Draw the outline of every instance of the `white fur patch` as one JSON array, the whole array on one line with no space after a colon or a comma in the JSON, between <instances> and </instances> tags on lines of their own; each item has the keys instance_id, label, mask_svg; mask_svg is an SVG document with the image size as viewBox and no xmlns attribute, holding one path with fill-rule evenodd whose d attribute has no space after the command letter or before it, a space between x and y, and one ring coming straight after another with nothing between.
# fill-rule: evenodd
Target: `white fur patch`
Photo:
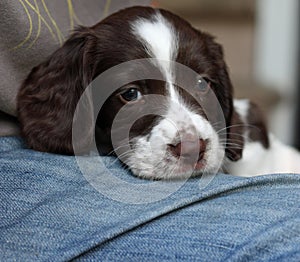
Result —
<instances>
[{"instance_id":1,"label":"white fur patch","mask_svg":"<svg viewBox=\"0 0 300 262\"><path fill-rule=\"evenodd\" d=\"M247 122L247 117L249 110L250 104L248 99L234 99L233 104L234 102L234 107L236 111L239 115L242 121L245 123Z\"/></svg>"},{"instance_id":2,"label":"white fur patch","mask_svg":"<svg viewBox=\"0 0 300 262\"><path fill-rule=\"evenodd\" d=\"M168 83L172 83L174 79L172 64L171 62L175 60L177 55L178 45L178 39L176 33L176 31L170 22L168 22L158 11L150 20L146 19L139 19L133 23L132 28L135 35L143 42L150 57L158 59L158 65L162 71L165 76L165 78ZM169 92L171 97L175 97L175 91L171 84L169 86Z\"/></svg>"}]
</instances>

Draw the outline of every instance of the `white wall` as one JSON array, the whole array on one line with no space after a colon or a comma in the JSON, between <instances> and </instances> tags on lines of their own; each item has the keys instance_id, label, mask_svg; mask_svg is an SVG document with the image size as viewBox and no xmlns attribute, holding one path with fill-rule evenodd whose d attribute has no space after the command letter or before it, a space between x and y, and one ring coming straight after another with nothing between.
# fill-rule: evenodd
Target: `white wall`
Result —
<instances>
[{"instance_id":1,"label":"white wall","mask_svg":"<svg viewBox=\"0 0 300 262\"><path fill-rule=\"evenodd\" d=\"M255 50L254 71L255 79L262 85L277 90L283 98L281 102L275 110L273 114L269 116L271 130L284 141L288 143L292 143L295 106L296 102L295 100L297 74L298 42L298 0L257 0L257 18L256 37Z\"/></svg>"}]
</instances>

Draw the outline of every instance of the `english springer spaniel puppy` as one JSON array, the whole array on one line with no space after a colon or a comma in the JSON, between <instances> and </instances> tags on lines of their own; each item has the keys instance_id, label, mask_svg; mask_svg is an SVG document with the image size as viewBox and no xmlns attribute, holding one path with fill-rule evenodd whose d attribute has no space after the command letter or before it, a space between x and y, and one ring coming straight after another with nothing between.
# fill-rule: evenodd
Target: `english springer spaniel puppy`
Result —
<instances>
[{"instance_id":1,"label":"english springer spaniel puppy","mask_svg":"<svg viewBox=\"0 0 300 262\"><path fill-rule=\"evenodd\" d=\"M41 151L62 154L74 154L72 136L72 127L75 110L81 96L90 83L107 70L122 63L138 59L148 58L154 71L161 75L162 79L145 78L136 81L126 82L127 76L145 70L136 66L116 75L116 79L125 79L126 84L111 92L98 114L93 129L98 148L101 154L116 154L131 170L137 176L149 179L169 179L184 178L188 176L220 171L225 171L241 176L247 176L278 172L300 172L300 158L297 152L281 144L268 135L267 130L258 108L252 103L245 100L234 100L232 86L223 54L222 47L208 34L198 30L176 15L164 10L147 7L131 7L111 15L92 27L79 27L65 43L44 62L34 68L21 86L17 99L18 113L22 134L30 148ZM115 144L112 140L113 124L117 114L126 106L130 115L149 107L148 95L155 95L166 98L155 104L160 110L160 114L147 114L139 119L130 127L129 138L130 149L118 154L116 149L124 147L121 140ZM178 63L193 71L197 77L189 79L190 91L176 84L177 80L186 77L172 66L172 62ZM221 109L225 126L220 126L216 111ZM208 100L209 93L215 95L217 102ZM127 125L125 117L119 131L122 135L122 127ZM85 144L84 135L79 143ZM108 82L105 87L96 88L110 88Z\"/></svg>"}]
</instances>

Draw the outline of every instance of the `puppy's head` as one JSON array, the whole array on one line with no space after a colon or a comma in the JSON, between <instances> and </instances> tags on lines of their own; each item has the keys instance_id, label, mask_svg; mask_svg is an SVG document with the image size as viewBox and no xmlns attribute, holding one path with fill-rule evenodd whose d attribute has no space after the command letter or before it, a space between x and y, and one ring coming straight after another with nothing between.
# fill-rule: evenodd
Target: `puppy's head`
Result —
<instances>
[{"instance_id":1,"label":"puppy's head","mask_svg":"<svg viewBox=\"0 0 300 262\"><path fill-rule=\"evenodd\" d=\"M102 153L116 152L123 147L122 129L127 130L126 117L122 118L119 123L117 133L122 138L113 141L112 136L115 117L123 108L127 108L128 116L155 106L160 109L159 114L146 114L135 121L129 129L129 142L130 150L121 153L120 159L125 162L136 175L147 178L176 178L196 171L196 173L211 172L220 166L224 153L232 160L238 160L242 155L243 140L240 135L239 120L233 109L232 87L224 60L221 46L209 35L193 28L190 24L168 11L144 7L133 7L121 11L112 15L90 28L81 27L45 62L34 68L22 85L18 97L18 112L24 137L31 148L42 151L69 154L73 154L72 137L72 122L77 103L85 88L101 73L121 63L143 58L150 58L150 70L155 70L162 77L159 79L147 78L131 81L111 92L98 114L95 127L96 140ZM177 84L179 78L184 77L173 65L173 61L192 69L197 76L188 80L189 87L183 87ZM207 98L214 94L222 111L225 127L219 128L218 117L213 114L217 109L217 104ZM137 63L135 67L130 67L115 78L131 79L130 75L142 70ZM152 95L165 98L150 103L148 98ZM84 146L88 142L83 136L81 141L75 142ZM219 136L224 130L228 131L225 139Z\"/></svg>"}]
</instances>

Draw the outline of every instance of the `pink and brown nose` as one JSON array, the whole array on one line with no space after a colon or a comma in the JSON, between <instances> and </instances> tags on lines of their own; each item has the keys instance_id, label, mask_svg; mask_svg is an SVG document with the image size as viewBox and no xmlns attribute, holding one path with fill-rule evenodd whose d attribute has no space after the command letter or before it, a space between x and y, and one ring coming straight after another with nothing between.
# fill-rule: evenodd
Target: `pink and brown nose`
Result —
<instances>
[{"instance_id":1,"label":"pink and brown nose","mask_svg":"<svg viewBox=\"0 0 300 262\"><path fill-rule=\"evenodd\" d=\"M193 141L188 140L184 141L183 141L175 145L171 144L168 145L168 149L171 154L177 158L182 158L183 161L187 163L192 164L196 163L202 160L204 156L206 150L207 142L202 139L198 139Z\"/></svg>"}]
</instances>

